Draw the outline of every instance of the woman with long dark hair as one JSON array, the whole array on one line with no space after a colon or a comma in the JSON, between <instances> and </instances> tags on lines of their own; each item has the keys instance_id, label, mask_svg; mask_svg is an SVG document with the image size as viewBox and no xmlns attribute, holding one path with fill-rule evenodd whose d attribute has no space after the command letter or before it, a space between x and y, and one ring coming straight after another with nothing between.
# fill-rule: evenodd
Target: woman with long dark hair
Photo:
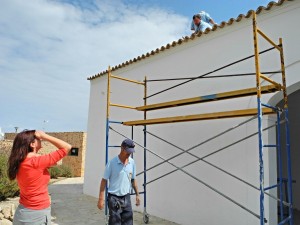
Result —
<instances>
[{"instance_id":1,"label":"woman with long dark hair","mask_svg":"<svg viewBox=\"0 0 300 225\"><path fill-rule=\"evenodd\" d=\"M67 155L71 148L71 145L59 139L46 134L42 131L28 130L24 130L16 135L8 162L8 175L11 180L16 179L20 190L20 203L15 213L13 221L13 225L51 225L51 214L50 201L48 191L48 183L50 179L50 175L48 171L48 168L54 165L65 156ZM59 149L46 155L39 155L38 152L42 147L41 140L50 142Z\"/></svg>"}]
</instances>

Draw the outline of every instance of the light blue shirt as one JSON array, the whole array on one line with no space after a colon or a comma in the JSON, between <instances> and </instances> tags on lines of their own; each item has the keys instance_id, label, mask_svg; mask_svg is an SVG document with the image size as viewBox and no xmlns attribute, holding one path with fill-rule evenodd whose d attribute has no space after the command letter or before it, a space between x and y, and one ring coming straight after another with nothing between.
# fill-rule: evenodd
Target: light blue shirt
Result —
<instances>
[{"instance_id":1,"label":"light blue shirt","mask_svg":"<svg viewBox=\"0 0 300 225\"><path fill-rule=\"evenodd\" d=\"M205 22L206 23L210 24L210 20L212 19L210 15L207 13L203 11L199 12L201 13L197 13L200 15L201 19L201 21ZM191 24L191 30L196 30L196 24L195 26L194 21L192 21Z\"/></svg>"},{"instance_id":2,"label":"light blue shirt","mask_svg":"<svg viewBox=\"0 0 300 225\"><path fill-rule=\"evenodd\" d=\"M203 31L201 32L205 31L206 28L208 28L212 29L212 26L209 24L205 22L201 21L199 25L200 26L195 25L195 32L196 32Z\"/></svg>"},{"instance_id":3,"label":"light blue shirt","mask_svg":"<svg viewBox=\"0 0 300 225\"><path fill-rule=\"evenodd\" d=\"M129 193L130 193L131 185L131 180L136 178L136 168L134 160L130 157L129 158L127 165L125 165L120 161L119 156L115 156L111 161L107 163L104 174L104 179L109 181L108 192L115 195L119 196L123 196Z\"/></svg>"}]
</instances>

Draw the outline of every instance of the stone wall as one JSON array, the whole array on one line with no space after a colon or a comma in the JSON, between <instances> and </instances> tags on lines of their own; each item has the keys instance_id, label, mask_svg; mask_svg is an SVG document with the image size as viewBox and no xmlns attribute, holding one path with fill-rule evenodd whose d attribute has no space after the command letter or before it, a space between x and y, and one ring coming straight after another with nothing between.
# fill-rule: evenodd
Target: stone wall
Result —
<instances>
[{"instance_id":1,"label":"stone wall","mask_svg":"<svg viewBox=\"0 0 300 225\"><path fill-rule=\"evenodd\" d=\"M14 139L16 135L16 133L5 133L4 136L4 140L14 140Z\"/></svg>"},{"instance_id":2,"label":"stone wall","mask_svg":"<svg viewBox=\"0 0 300 225\"><path fill-rule=\"evenodd\" d=\"M62 164L67 166L70 167L74 175L75 176L80 177L84 175L84 164L85 160L86 142L86 133L84 132L52 132L47 134L56 137L65 141L71 144L73 147L78 148L78 156L73 156L69 155L63 158L61 162L57 164ZM0 153L3 152L10 152L11 146L12 148L12 143L16 135L16 133L5 133L5 140L1 141L0 142ZM48 142L43 141L42 144L43 148L41 149L39 153L42 154L47 154L55 150L57 148Z\"/></svg>"},{"instance_id":3,"label":"stone wall","mask_svg":"<svg viewBox=\"0 0 300 225\"><path fill-rule=\"evenodd\" d=\"M9 155L10 152L12 147L13 141L11 140L1 140L0 143L0 153L3 153Z\"/></svg>"}]
</instances>

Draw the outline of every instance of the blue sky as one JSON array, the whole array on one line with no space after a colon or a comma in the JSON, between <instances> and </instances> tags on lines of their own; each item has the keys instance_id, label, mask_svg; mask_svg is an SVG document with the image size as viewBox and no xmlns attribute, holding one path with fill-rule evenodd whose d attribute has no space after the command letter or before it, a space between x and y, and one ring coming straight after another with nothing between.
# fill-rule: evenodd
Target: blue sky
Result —
<instances>
[{"instance_id":1,"label":"blue sky","mask_svg":"<svg viewBox=\"0 0 300 225\"><path fill-rule=\"evenodd\" d=\"M109 65L115 65L171 42L191 33L189 29L192 15L202 10L207 11L217 23L221 22L245 13L262 5L266 6L269 1L257 0L239 1L212 0L208 1L194 0L97 0L1 0L0 17L0 92L1 99L0 118L0 126L4 132L13 132L15 127L21 129L43 129L50 132L71 131L85 131L87 124L89 93L89 82L86 78L102 71Z\"/></svg>"},{"instance_id":2,"label":"blue sky","mask_svg":"<svg viewBox=\"0 0 300 225\"><path fill-rule=\"evenodd\" d=\"M231 1L225 0L197 0L150 0L142 1L128 0L125 2L133 3L137 3L142 5L151 7L156 6L161 8L167 11L182 15L188 18L191 18L193 14L197 13L199 11L205 11L209 13L217 23L219 23L225 20L226 21L232 17L237 17L240 13L244 14L251 9L255 9L262 5L265 6L271 1L255 0L248 0L244 1L232 0Z\"/></svg>"}]
</instances>

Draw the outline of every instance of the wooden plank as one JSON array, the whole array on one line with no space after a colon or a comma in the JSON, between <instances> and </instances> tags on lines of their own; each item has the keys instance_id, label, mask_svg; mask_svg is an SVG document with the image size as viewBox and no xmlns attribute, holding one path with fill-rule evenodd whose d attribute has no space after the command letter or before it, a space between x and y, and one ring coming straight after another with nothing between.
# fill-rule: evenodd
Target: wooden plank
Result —
<instances>
[{"instance_id":1,"label":"wooden plank","mask_svg":"<svg viewBox=\"0 0 300 225\"><path fill-rule=\"evenodd\" d=\"M144 85L144 82L142 82L134 80L121 77L113 75L111 75L111 78L119 79L120 80L127 81L132 83L141 84L139 85Z\"/></svg>"},{"instance_id":2,"label":"wooden plank","mask_svg":"<svg viewBox=\"0 0 300 225\"><path fill-rule=\"evenodd\" d=\"M229 118L252 116L257 115L257 108L251 108L253 109L249 109L230 111L217 112L213 113L199 114L192 115L180 116L161 118L150 119L144 120L129 121L123 122L123 125L132 126L148 125L161 124L168 123L187 122L191 121L208 120L216 119ZM263 108L262 110L264 115L267 114L271 114L275 113L272 109L268 108Z\"/></svg>"},{"instance_id":3,"label":"wooden plank","mask_svg":"<svg viewBox=\"0 0 300 225\"><path fill-rule=\"evenodd\" d=\"M222 100L241 97L256 95L258 89L254 88L246 88L248 89L244 89L233 91L220 93L190 98L183 99L160 103L155 104L151 104L144 106L136 107L137 110L142 111L146 111L155 110L173 107L188 105L193 104L202 103L212 101ZM279 90L275 85L268 85L266 86L262 86L261 88L261 92L262 94L271 93L275 92Z\"/></svg>"},{"instance_id":4,"label":"wooden plank","mask_svg":"<svg viewBox=\"0 0 300 225\"><path fill-rule=\"evenodd\" d=\"M267 77L262 74L260 74L260 77L265 80L271 83L281 89L281 85L268 77Z\"/></svg>"},{"instance_id":5,"label":"wooden plank","mask_svg":"<svg viewBox=\"0 0 300 225\"><path fill-rule=\"evenodd\" d=\"M258 28L257 27L257 32L265 39L274 47L278 50L281 51L281 47L280 47L275 43L264 33Z\"/></svg>"},{"instance_id":6,"label":"wooden plank","mask_svg":"<svg viewBox=\"0 0 300 225\"><path fill-rule=\"evenodd\" d=\"M135 109L135 107L133 106L124 105L111 103L110 102L110 106L118 107L122 108Z\"/></svg>"}]
</instances>

